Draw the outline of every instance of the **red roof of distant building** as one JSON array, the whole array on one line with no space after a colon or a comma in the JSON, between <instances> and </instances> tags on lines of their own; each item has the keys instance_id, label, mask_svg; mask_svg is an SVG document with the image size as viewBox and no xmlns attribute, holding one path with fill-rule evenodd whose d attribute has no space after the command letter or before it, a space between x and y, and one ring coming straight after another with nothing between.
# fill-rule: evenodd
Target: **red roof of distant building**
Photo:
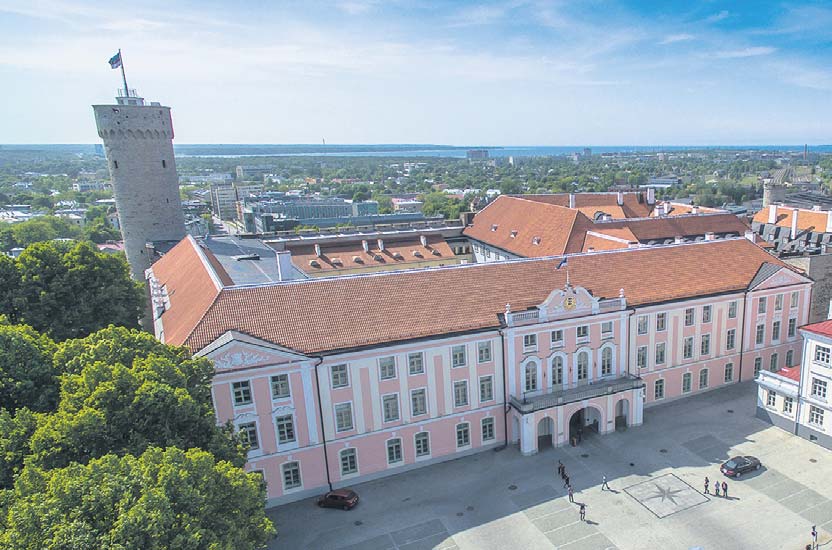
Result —
<instances>
[{"instance_id":1,"label":"red roof of distant building","mask_svg":"<svg viewBox=\"0 0 832 550\"><path fill-rule=\"evenodd\" d=\"M785 378L798 382L800 378L801 371L800 366L793 366L791 367L784 367L779 370L776 374Z\"/></svg>"},{"instance_id":2,"label":"red roof of distant building","mask_svg":"<svg viewBox=\"0 0 832 550\"><path fill-rule=\"evenodd\" d=\"M802 327L802 330L826 336L832 337L832 319L812 324Z\"/></svg>"}]
</instances>

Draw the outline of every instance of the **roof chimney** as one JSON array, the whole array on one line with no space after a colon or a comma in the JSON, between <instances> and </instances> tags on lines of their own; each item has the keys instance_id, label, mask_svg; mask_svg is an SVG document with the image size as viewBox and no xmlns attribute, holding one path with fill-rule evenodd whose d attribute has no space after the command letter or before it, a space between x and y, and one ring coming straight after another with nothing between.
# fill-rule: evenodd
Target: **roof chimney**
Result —
<instances>
[{"instance_id":1,"label":"roof chimney","mask_svg":"<svg viewBox=\"0 0 832 550\"><path fill-rule=\"evenodd\" d=\"M681 236L676 236L674 239L674 243L676 244L680 244L684 242L684 238Z\"/></svg>"},{"instance_id":2,"label":"roof chimney","mask_svg":"<svg viewBox=\"0 0 832 550\"><path fill-rule=\"evenodd\" d=\"M315 250L315 253L317 257L321 257L321 249L320 244L315 244L314 246Z\"/></svg>"},{"instance_id":3,"label":"roof chimney","mask_svg":"<svg viewBox=\"0 0 832 550\"><path fill-rule=\"evenodd\" d=\"M797 235L798 225L798 217L799 209L793 207L792 211L791 230L791 234L790 238L795 239Z\"/></svg>"},{"instance_id":4,"label":"roof chimney","mask_svg":"<svg viewBox=\"0 0 832 550\"><path fill-rule=\"evenodd\" d=\"M286 250L284 250L275 252L278 266L278 277L280 281L295 279L295 269L291 260L291 252Z\"/></svg>"},{"instance_id":5,"label":"roof chimney","mask_svg":"<svg viewBox=\"0 0 832 550\"><path fill-rule=\"evenodd\" d=\"M655 189L651 187L647 189L647 205L651 205L655 204Z\"/></svg>"},{"instance_id":6,"label":"roof chimney","mask_svg":"<svg viewBox=\"0 0 832 550\"><path fill-rule=\"evenodd\" d=\"M572 193L570 193L569 196L569 208L575 208L575 195Z\"/></svg>"},{"instance_id":7,"label":"roof chimney","mask_svg":"<svg viewBox=\"0 0 832 550\"><path fill-rule=\"evenodd\" d=\"M595 248L593 247L587 247L587 250L586 251L590 253L595 251Z\"/></svg>"},{"instance_id":8,"label":"roof chimney","mask_svg":"<svg viewBox=\"0 0 832 550\"><path fill-rule=\"evenodd\" d=\"M695 205L691 207L691 214L696 215L700 214L699 213L699 207Z\"/></svg>"},{"instance_id":9,"label":"roof chimney","mask_svg":"<svg viewBox=\"0 0 832 550\"><path fill-rule=\"evenodd\" d=\"M369 252L369 244L367 240L365 239L363 240L362 241L362 245L364 252Z\"/></svg>"},{"instance_id":10,"label":"roof chimney","mask_svg":"<svg viewBox=\"0 0 832 550\"><path fill-rule=\"evenodd\" d=\"M744 234L745 238L750 241L753 242L756 240L754 231L750 230L746 230Z\"/></svg>"},{"instance_id":11,"label":"roof chimney","mask_svg":"<svg viewBox=\"0 0 832 550\"><path fill-rule=\"evenodd\" d=\"M420 235L420 241L422 245L422 246L426 247L427 245L427 239L425 235Z\"/></svg>"},{"instance_id":12,"label":"roof chimney","mask_svg":"<svg viewBox=\"0 0 832 550\"><path fill-rule=\"evenodd\" d=\"M777 220L777 205L775 204L771 204L770 206L769 204L768 222L766 223L772 224L776 224Z\"/></svg>"},{"instance_id":13,"label":"roof chimney","mask_svg":"<svg viewBox=\"0 0 832 550\"><path fill-rule=\"evenodd\" d=\"M705 235L705 240L708 241L712 241L716 240L715 233L713 232L706 232Z\"/></svg>"},{"instance_id":14,"label":"roof chimney","mask_svg":"<svg viewBox=\"0 0 832 550\"><path fill-rule=\"evenodd\" d=\"M620 206L622 206L624 201L624 194L622 191L618 191L617 194L617 204Z\"/></svg>"},{"instance_id":15,"label":"roof chimney","mask_svg":"<svg viewBox=\"0 0 832 550\"><path fill-rule=\"evenodd\" d=\"M828 210L830 211L827 211L827 216L826 231L824 232L831 233L832 233L832 210Z\"/></svg>"},{"instance_id":16,"label":"roof chimney","mask_svg":"<svg viewBox=\"0 0 832 550\"><path fill-rule=\"evenodd\" d=\"M813 205L812 208L812 210L818 212L822 210L821 206L819 205Z\"/></svg>"},{"instance_id":17,"label":"roof chimney","mask_svg":"<svg viewBox=\"0 0 832 550\"><path fill-rule=\"evenodd\" d=\"M628 248L638 248L640 247L640 243L636 242L628 242Z\"/></svg>"},{"instance_id":18,"label":"roof chimney","mask_svg":"<svg viewBox=\"0 0 832 550\"><path fill-rule=\"evenodd\" d=\"M832 300L830 300L830 304L828 314L827 319L832 319Z\"/></svg>"},{"instance_id":19,"label":"roof chimney","mask_svg":"<svg viewBox=\"0 0 832 550\"><path fill-rule=\"evenodd\" d=\"M384 251L384 243L383 239L378 239L377 242L378 247L380 251Z\"/></svg>"}]
</instances>

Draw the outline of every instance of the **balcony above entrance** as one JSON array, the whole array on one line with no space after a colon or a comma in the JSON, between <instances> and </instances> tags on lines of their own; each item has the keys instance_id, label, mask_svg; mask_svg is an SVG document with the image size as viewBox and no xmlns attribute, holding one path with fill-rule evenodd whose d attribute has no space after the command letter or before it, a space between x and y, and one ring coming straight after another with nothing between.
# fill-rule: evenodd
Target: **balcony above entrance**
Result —
<instances>
[{"instance_id":1,"label":"balcony above entrance","mask_svg":"<svg viewBox=\"0 0 832 550\"><path fill-rule=\"evenodd\" d=\"M520 396L511 396L510 402L513 407L523 414L530 413L544 409L561 406L570 403L618 393L620 392L645 387L644 381L639 377L630 375L606 380L597 381L593 383L565 389L546 389L530 392L526 392Z\"/></svg>"}]
</instances>

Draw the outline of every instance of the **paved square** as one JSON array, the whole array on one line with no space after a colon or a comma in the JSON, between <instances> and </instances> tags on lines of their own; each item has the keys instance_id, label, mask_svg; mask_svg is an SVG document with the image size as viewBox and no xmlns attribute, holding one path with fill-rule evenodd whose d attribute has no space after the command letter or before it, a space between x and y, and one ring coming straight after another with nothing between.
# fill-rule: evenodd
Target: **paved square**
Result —
<instances>
[{"instance_id":1,"label":"paved square","mask_svg":"<svg viewBox=\"0 0 832 550\"><path fill-rule=\"evenodd\" d=\"M663 518L676 513L709 501L710 500L673 474L668 474L627 487L623 490L659 518Z\"/></svg>"}]
</instances>

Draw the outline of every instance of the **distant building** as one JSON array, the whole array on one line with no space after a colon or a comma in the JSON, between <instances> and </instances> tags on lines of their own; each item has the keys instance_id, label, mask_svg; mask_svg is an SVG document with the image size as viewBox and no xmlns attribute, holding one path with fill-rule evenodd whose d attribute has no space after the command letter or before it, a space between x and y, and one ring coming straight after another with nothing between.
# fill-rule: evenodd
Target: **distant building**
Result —
<instances>
[{"instance_id":1,"label":"distant building","mask_svg":"<svg viewBox=\"0 0 832 550\"><path fill-rule=\"evenodd\" d=\"M677 176L671 175L664 176L650 177L649 176L647 184L641 186L643 187L662 188L669 188L673 186L681 183L681 179Z\"/></svg>"},{"instance_id":2,"label":"distant building","mask_svg":"<svg viewBox=\"0 0 832 550\"><path fill-rule=\"evenodd\" d=\"M271 175L274 171L274 167L270 166L252 166L238 165L236 168L236 177L237 181L255 181L264 182L266 176Z\"/></svg>"},{"instance_id":3,"label":"distant building","mask_svg":"<svg viewBox=\"0 0 832 550\"><path fill-rule=\"evenodd\" d=\"M91 181L78 181L80 182L73 183L72 186L73 191L79 192L83 192L100 191L107 189L110 185L105 182Z\"/></svg>"},{"instance_id":4,"label":"distant building","mask_svg":"<svg viewBox=\"0 0 832 550\"><path fill-rule=\"evenodd\" d=\"M223 220L231 220L238 219L239 215L238 208L238 201L243 201L248 198L260 194L264 189L264 184L215 183L211 185L210 189L211 193L211 201L213 214Z\"/></svg>"},{"instance_id":5,"label":"distant building","mask_svg":"<svg viewBox=\"0 0 832 550\"><path fill-rule=\"evenodd\" d=\"M393 210L396 212L422 212L423 202L414 199L396 198L392 198Z\"/></svg>"},{"instance_id":6,"label":"distant building","mask_svg":"<svg viewBox=\"0 0 832 550\"><path fill-rule=\"evenodd\" d=\"M489 160L489 151L486 149L473 149L466 152L466 157L469 162L480 162Z\"/></svg>"}]
</instances>

